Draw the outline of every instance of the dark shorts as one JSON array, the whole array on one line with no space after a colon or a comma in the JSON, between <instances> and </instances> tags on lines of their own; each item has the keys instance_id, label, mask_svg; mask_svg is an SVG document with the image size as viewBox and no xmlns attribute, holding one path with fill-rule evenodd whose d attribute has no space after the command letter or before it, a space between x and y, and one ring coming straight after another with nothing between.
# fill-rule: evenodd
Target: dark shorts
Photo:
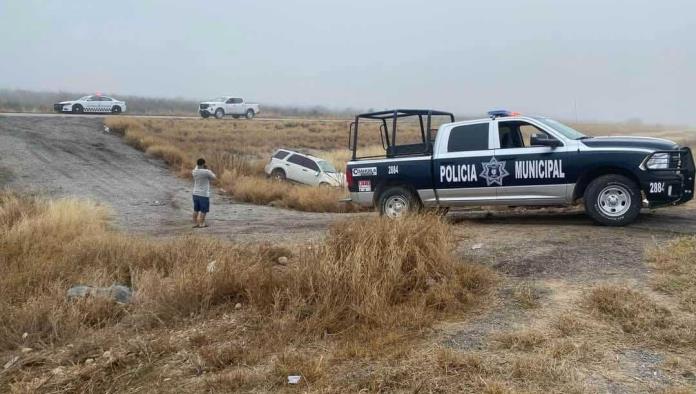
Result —
<instances>
[{"instance_id":1,"label":"dark shorts","mask_svg":"<svg viewBox=\"0 0 696 394\"><path fill-rule=\"evenodd\" d=\"M205 197L201 196L193 195L193 206L194 212L198 212L207 213L209 212L209 197Z\"/></svg>"}]
</instances>

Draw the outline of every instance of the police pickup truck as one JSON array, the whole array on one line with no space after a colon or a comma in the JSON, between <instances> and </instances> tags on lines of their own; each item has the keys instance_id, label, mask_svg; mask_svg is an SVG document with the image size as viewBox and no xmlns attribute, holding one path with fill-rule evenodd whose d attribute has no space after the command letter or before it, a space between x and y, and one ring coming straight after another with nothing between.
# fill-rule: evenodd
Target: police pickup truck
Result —
<instances>
[{"instance_id":1,"label":"police pickup truck","mask_svg":"<svg viewBox=\"0 0 696 394\"><path fill-rule=\"evenodd\" d=\"M635 220L643 206L651 208L685 203L693 198L695 164L690 149L668 140L644 137L589 137L570 127L552 119L536 116L525 116L507 111L491 111L488 118L456 122L452 113L432 110L391 110L358 115L350 126L348 143L353 155L346 168L346 178L352 201L365 206L376 206L382 215L396 217L425 208L445 210L451 207L499 205L513 206L530 205L535 206L570 205L583 198L586 212L596 223L615 226L625 225ZM371 141L381 141L384 154L377 156L361 156L371 142L358 142L364 128L379 132L379 140L373 134ZM437 128L432 127L443 119L443 123Z\"/></svg>"}]
</instances>

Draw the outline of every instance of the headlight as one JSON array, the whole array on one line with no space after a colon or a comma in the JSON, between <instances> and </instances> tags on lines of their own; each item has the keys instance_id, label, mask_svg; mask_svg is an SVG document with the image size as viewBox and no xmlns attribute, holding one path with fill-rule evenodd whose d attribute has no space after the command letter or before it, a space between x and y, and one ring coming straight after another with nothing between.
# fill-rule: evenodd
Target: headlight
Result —
<instances>
[{"instance_id":1,"label":"headlight","mask_svg":"<svg viewBox=\"0 0 696 394\"><path fill-rule=\"evenodd\" d=\"M654 153L651 157L645 164L646 168L651 169L664 169L669 168L670 161L670 157L669 153Z\"/></svg>"}]
</instances>

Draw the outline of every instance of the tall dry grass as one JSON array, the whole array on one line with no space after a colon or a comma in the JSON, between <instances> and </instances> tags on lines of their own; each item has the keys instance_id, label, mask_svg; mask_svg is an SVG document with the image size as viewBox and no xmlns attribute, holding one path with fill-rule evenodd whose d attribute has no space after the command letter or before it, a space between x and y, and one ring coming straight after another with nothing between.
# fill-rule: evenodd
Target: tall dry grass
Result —
<instances>
[{"instance_id":1,"label":"tall dry grass","mask_svg":"<svg viewBox=\"0 0 696 394\"><path fill-rule=\"evenodd\" d=\"M176 174L188 178L197 158L204 157L212 170L221 176L218 185L237 200L259 204L270 204L305 211L332 212L346 212L358 209L339 201L347 196L344 188L317 188L296 184L271 182L264 172L264 166L270 159L271 154L278 148L289 148L311 153L325 158L333 163L342 172L349 157L346 145L347 123L336 122L264 121L249 122L205 120L159 119L141 119L122 117L109 117L104 123L113 131L123 135L126 142L147 154L164 160ZM365 146L368 152L384 151L380 148ZM367 141L376 142L377 135Z\"/></svg>"},{"instance_id":2,"label":"tall dry grass","mask_svg":"<svg viewBox=\"0 0 696 394\"><path fill-rule=\"evenodd\" d=\"M689 312L696 313L696 237L682 237L673 241L662 247L652 249L647 256L649 262L656 269L658 274L654 282L654 287L658 290L677 297L682 307Z\"/></svg>"},{"instance_id":3,"label":"tall dry grass","mask_svg":"<svg viewBox=\"0 0 696 394\"><path fill-rule=\"evenodd\" d=\"M87 201L65 200L49 201L3 193L0 198L0 317L0 360L9 360L19 353L20 359L0 375L0 387L29 390L41 374L54 377L41 389L47 391L102 391L119 383L122 390L144 386L154 389L163 364L184 362L191 370L231 372L232 363L246 363L254 367L236 377L233 386L265 391L283 383L287 374L301 367L304 378L329 388L332 381L329 367L340 371L357 360L388 352L396 340L405 347L420 331L439 320L482 306L497 278L486 268L457 260L453 254L454 244L448 225L431 216L408 218L397 223L377 218L361 218L334 225L325 242L288 249L268 244L234 244L220 240L191 237L163 240L127 236L109 229L107 209ZM66 289L77 284L104 286L122 283L135 289L134 303L123 305L95 297L74 301L66 299ZM345 346L365 341L369 354L345 352ZM245 306L235 314L232 327L226 322L236 303ZM60 376L51 375L58 366L71 372ZM200 333L169 337L176 330ZM280 256L290 257L287 265L277 264ZM333 360L331 367L320 361L323 356ZM99 360L90 368L85 363L87 358ZM391 342L381 341L385 334L392 338ZM20 352L21 348L34 349L29 353ZM99 356L108 349L110 356ZM150 379L133 379L142 375Z\"/></svg>"}]
</instances>

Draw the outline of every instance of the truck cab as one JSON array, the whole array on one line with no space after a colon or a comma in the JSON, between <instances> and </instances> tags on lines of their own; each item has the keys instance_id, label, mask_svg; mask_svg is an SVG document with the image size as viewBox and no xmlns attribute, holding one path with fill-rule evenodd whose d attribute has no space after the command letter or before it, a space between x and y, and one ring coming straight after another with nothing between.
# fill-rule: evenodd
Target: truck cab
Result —
<instances>
[{"instance_id":1,"label":"truck cab","mask_svg":"<svg viewBox=\"0 0 696 394\"><path fill-rule=\"evenodd\" d=\"M456 122L453 115L442 111L422 110L396 110L358 115L350 128L352 159L347 166L346 174L352 201L362 205L377 207L381 214L393 217L428 208L446 209L467 206L496 205L519 206L571 205L583 198L587 214L597 222L606 225L624 225L636 219L642 206L653 207L681 204L693 198L694 166L691 151L668 140L642 137L590 137L560 122L542 116L526 116L508 111L491 111L487 118ZM380 157L360 157L359 140L360 120L376 120L383 123L379 128L380 138L385 154ZM399 145L399 124L409 117L421 120L412 123L420 127L422 137L418 144ZM442 124L435 130L430 127L434 116L447 116L452 120Z\"/></svg>"}]
</instances>

